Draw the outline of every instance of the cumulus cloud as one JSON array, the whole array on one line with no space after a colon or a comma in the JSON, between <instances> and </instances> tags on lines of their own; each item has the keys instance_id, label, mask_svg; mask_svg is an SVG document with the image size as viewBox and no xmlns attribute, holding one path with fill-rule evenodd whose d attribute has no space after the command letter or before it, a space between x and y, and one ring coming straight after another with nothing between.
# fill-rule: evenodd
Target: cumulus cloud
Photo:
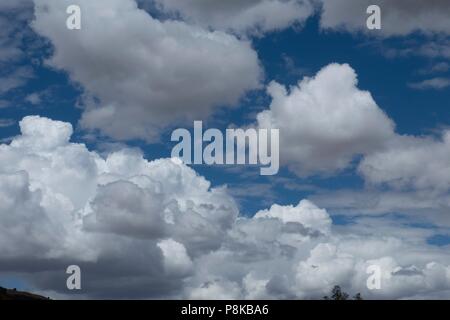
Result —
<instances>
[{"instance_id":1,"label":"cumulus cloud","mask_svg":"<svg viewBox=\"0 0 450 320\"><path fill-rule=\"evenodd\" d=\"M72 124L31 116L20 121L21 134L0 147L0 272L20 274L39 290L66 295L64 271L69 264L79 264L83 271L83 295L88 297L191 298L320 298L338 283L351 292L361 292L367 297L404 298L416 296L441 296L450 290L450 257L446 251L426 244L428 233L406 226L369 228L360 221L349 227L333 227L329 213L309 200L302 200L296 205L274 205L258 212L251 218L239 216L237 205L225 187L212 188L209 181L175 159L148 161L137 151L119 147L105 156L90 150L83 144L70 142L73 131ZM47 65L69 72L71 79L84 87L84 110L81 125L118 139L157 139L161 130L178 122L206 117L217 107L234 105L247 91L259 87L261 71L256 53L249 43L217 29L249 35L282 29L294 23L301 23L311 14L312 8L306 1L258 0L201 3L197 1L157 1L163 10L179 14L185 21L160 21L139 9L133 0L91 1L79 0L83 12L82 31L69 31L65 27L67 1L35 0L36 16L33 26L35 31L51 40L55 50ZM272 101L269 109L258 114L257 126L261 128L280 128L281 161L299 176L334 173L348 167L357 156L363 156L358 171L370 186L387 186L396 193L379 195L384 208L369 205L375 200L346 193L342 198L367 205L369 211L394 210L401 201L410 207L449 206L448 197L436 204L433 197L417 198L416 193L400 194L402 190L442 195L448 193L450 181L447 159L450 133L445 132L442 138L400 136L394 133L394 124L377 105L370 93L359 88L356 72L348 65L331 64L289 89L273 81L267 88ZM415 31L448 33L447 6L443 1L430 1L430 11L420 10L422 3L400 1L393 4L381 1L383 12L383 35L404 35ZM365 2L324 1L321 27L354 31L365 25ZM382 267L382 291L373 292L366 289L366 267L372 263ZM11 78L0 80L4 93L21 85L33 75L29 68L18 68ZM20 57L19 43L0 45L0 61ZM429 56L446 56L445 46L431 46L427 52ZM27 101L39 103L37 98L29 96Z\"/></svg>"},{"instance_id":2,"label":"cumulus cloud","mask_svg":"<svg viewBox=\"0 0 450 320\"><path fill-rule=\"evenodd\" d=\"M394 212L403 213L412 219L416 219L442 227L448 227L450 222L448 216L450 208L450 169L448 161L450 157L449 149L450 133L446 128L438 135L411 136L396 134L386 141L382 147L363 156L357 167L357 173L364 179L365 185L364 189L353 190L349 189L322 191L310 197L314 202L331 210L336 213L353 216L362 215L380 215Z\"/></svg>"},{"instance_id":3,"label":"cumulus cloud","mask_svg":"<svg viewBox=\"0 0 450 320\"><path fill-rule=\"evenodd\" d=\"M397 189L435 190L441 192L447 192L450 187L450 165L448 162L450 155L450 131L445 131L440 139L428 137L398 136L394 139L384 148L365 157L359 166L358 170L369 183L380 185L385 184Z\"/></svg>"},{"instance_id":4,"label":"cumulus cloud","mask_svg":"<svg viewBox=\"0 0 450 320\"><path fill-rule=\"evenodd\" d=\"M20 122L21 133L8 144L0 145L0 269L3 274L13 273L24 278L39 291L52 295L68 297L70 293L65 287L65 267L76 263L82 268L82 296L102 298L219 298L223 299L320 298L338 283L350 292L362 292L365 297L406 298L414 295L437 296L450 289L450 257L445 249L429 246L425 242L430 233L416 228L410 228L388 221L385 226L355 221L354 226L333 227L329 213L306 199L295 205L274 205L258 212L251 218L239 216L236 203L224 187L212 188L209 182L176 159L145 160L138 151L126 149L115 151L104 157L80 144L69 142L73 130L70 124L30 115ZM378 264L383 269L382 290L374 292L366 288L366 267L372 264Z\"/></svg>"},{"instance_id":5,"label":"cumulus cloud","mask_svg":"<svg viewBox=\"0 0 450 320\"><path fill-rule=\"evenodd\" d=\"M450 181L448 161L449 157L449 132L445 129L440 140L431 136L411 136L401 135L395 132L395 124L378 106L369 92L359 89L356 72L348 65L330 64L322 69L312 78L306 77L295 86L288 89L273 81L268 87L268 92L272 99L270 107L257 115L257 125L261 128L280 128L280 161L296 174L302 177L318 174L332 174L349 167L358 156L362 156L356 169L369 186L382 187L388 186L397 190L397 194L374 196L373 190L366 195L346 197L347 203L340 201L337 194L333 200L348 209L355 209L355 200L360 199L361 210L378 211L382 201L384 208L429 208L433 201L440 206L448 207L448 191L450 187ZM425 191L414 201L405 202L399 199L411 198L411 194L398 194L411 191ZM444 197L438 200L437 195Z\"/></svg>"},{"instance_id":6,"label":"cumulus cloud","mask_svg":"<svg viewBox=\"0 0 450 320\"><path fill-rule=\"evenodd\" d=\"M299 223L306 227L312 227L324 233L328 233L331 225L331 221L326 211L322 209L317 208L314 204L307 200L302 200L297 207L273 205L269 210L265 210L258 212L255 216L255 218L277 218L285 223L291 222L294 223ZM305 212L302 214L297 214L300 212Z\"/></svg>"},{"instance_id":7,"label":"cumulus cloud","mask_svg":"<svg viewBox=\"0 0 450 320\"><path fill-rule=\"evenodd\" d=\"M6 174L0 174L1 186L0 196L1 200L0 210L2 217L0 226L2 235L2 239L0 247L3 259L12 259L18 256L38 257L51 255L52 248L48 244L60 241L60 230L61 226L53 225L41 204L42 196L39 191L31 191L29 187L29 177L26 171L20 171L16 173Z\"/></svg>"},{"instance_id":8,"label":"cumulus cloud","mask_svg":"<svg viewBox=\"0 0 450 320\"><path fill-rule=\"evenodd\" d=\"M275 82L270 83L267 91L272 98L270 109L257 114L257 125L262 128L280 128L280 161L300 176L304 176L316 173L332 173L346 168L355 156L368 153L379 148L394 135L394 124L378 106L368 91L360 90L357 86L358 82L356 73L349 65L331 64L322 69L312 78L307 77L288 90L283 86Z\"/></svg>"},{"instance_id":9,"label":"cumulus cloud","mask_svg":"<svg viewBox=\"0 0 450 320\"><path fill-rule=\"evenodd\" d=\"M444 251L426 245L420 231L397 226L393 227L382 226L372 223L367 226L355 222L354 227L334 228L325 234L314 232L315 227L307 228L274 218L260 217L249 218L241 218L230 233L230 237L220 249L202 257L198 263L199 272L190 279L187 289L196 299L226 292L226 298L243 299L302 298L322 298L337 283L350 292L361 292L365 298L408 298L419 293L425 296L439 293L449 287L448 269L449 257ZM382 272L381 283L381 290L370 291L365 284L368 278L367 268L372 265L380 266ZM310 213L299 205L295 210L298 216ZM438 286L436 279L442 281ZM280 211L286 209L280 206Z\"/></svg>"},{"instance_id":10,"label":"cumulus cloud","mask_svg":"<svg viewBox=\"0 0 450 320\"><path fill-rule=\"evenodd\" d=\"M417 31L427 35L435 33L450 34L450 23L447 18L450 14L450 3L445 0L431 0L427 1L415 0L398 0L394 1L382 0L375 1L363 0L319 0L323 5L321 16L321 27L327 29L344 30L354 32L358 31L369 32L366 26L367 15L365 10L371 5L380 5L382 16L382 29L370 32L378 36L401 36L410 34Z\"/></svg>"},{"instance_id":11,"label":"cumulus cloud","mask_svg":"<svg viewBox=\"0 0 450 320\"><path fill-rule=\"evenodd\" d=\"M219 31L213 32L178 21L168 20L161 22L139 8L134 0L93 1L81 0L76 2L82 8L82 29L74 31L65 28L67 6L74 3L68 0L61 1L35 0L35 19L32 26L37 33L50 39L54 47L54 55L47 61L50 66L67 71L73 81L81 84L85 91L84 104L86 108L81 121L85 129L98 129L102 133L117 139L134 139L156 140L161 130L168 126L188 120L205 118L217 107L234 105L246 92L259 86L261 71L257 55L248 42L239 40L235 37Z\"/></svg>"},{"instance_id":12,"label":"cumulus cloud","mask_svg":"<svg viewBox=\"0 0 450 320\"><path fill-rule=\"evenodd\" d=\"M200 25L206 27L223 30L236 32L240 34L258 34L270 31L283 29L295 23L302 23L314 12L312 4L307 0L275 0L225 1L215 0L211 1L191 0L155 0L159 8L164 11L170 13L176 13L182 16L186 20Z\"/></svg>"},{"instance_id":13,"label":"cumulus cloud","mask_svg":"<svg viewBox=\"0 0 450 320\"><path fill-rule=\"evenodd\" d=\"M303 177L318 174L333 174L351 166L353 161L357 159L357 171L365 180L367 188L361 192L347 191L315 196L323 205L344 211L364 213L385 213L397 210L418 212L431 211L436 214L437 221L447 220L442 215L449 207L449 195L450 181L448 163L449 155L449 131L444 129L441 139L431 136L413 136L401 135L395 132L395 124L378 106L369 92L358 89L356 72L348 65L331 64L323 68L312 78L305 77L299 84L288 89L273 81L268 87L268 92L272 99L270 107L257 115L257 125L261 128L280 128L280 161L299 176Z\"/></svg>"},{"instance_id":14,"label":"cumulus cloud","mask_svg":"<svg viewBox=\"0 0 450 320\"><path fill-rule=\"evenodd\" d=\"M33 105L39 105L41 103L42 99L41 95L38 93L31 93L25 97L25 101Z\"/></svg>"},{"instance_id":15,"label":"cumulus cloud","mask_svg":"<svg viewBox=\"0 0 450 320\"><path fill-rule=\"evenodd\" d=\"M8 145L0 145L1 179L1 194L2 202L0 217L2 229L1 263L3 271L19 271L32 261L36 265L49 270L62 267L68 261L84 265L88 274L93 274L87 289L92 288L92 296L99 292L112 296L116 294L114 284L105 287L102 268L107 274L117 272L123 277L129 276L136 292L155 281L155 291L162 296L167 290L175 288L181 284L175 280L190 272L190 258L217 248L234 221L237 214L236 204L223 188L211 189L210 183L179 162L165 159L148 162L137 152L125 149L111 154L105 159L94 152L88 151L84 145L68 142L73 131L70 124L39 117L29 116L20 121L21 134ZM43 288L57 280L57 274L49 274ZM165 282L162 275L167 273Z\"/></svg>"},{"instance_id":16,"label":"cumulus cloud","mask_svg":"<svg viewBox=\"0 0 450 320\"><path fill-rule=\"evenodd\" d=\"M164 264L165 268L169 274L189 274L192 268L193 264L190 258L187 253L186 249L184 245L171 239L166 239L161 241L157 245L162 251L164 259Z\"/></svg>"}]
</instances>

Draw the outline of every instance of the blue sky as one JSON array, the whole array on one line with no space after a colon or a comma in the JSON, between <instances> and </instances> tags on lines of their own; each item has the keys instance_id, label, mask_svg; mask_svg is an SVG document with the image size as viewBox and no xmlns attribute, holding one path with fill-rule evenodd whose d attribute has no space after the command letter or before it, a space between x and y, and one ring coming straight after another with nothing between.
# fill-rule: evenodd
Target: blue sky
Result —
<instances>
[{"instance_id":1,"label":"blue sky","mask_svg":"<svg viewBox=\"0 0 450 320\"><path fill-rule=\"evenodd\" d=\"M231 72L218 66L218 74L207 70L212 80L217 78L225 83L217 96L237 95L241 99L231 107L226 101L204 109L194 105L203 103L203 98L193 99L192 114L188 106L168 106L178 94L176 89L162 102L144 94L150 108L143 112L140 97L130 99L129 114L144 114L148 119L162 117L146 122L149 132L157 138L121 136L119 127L112 132L104 125L128 117L125 105L114 119L100 120L89 113L123 100L115 95L113 86L121 82L138 96L131 79L114 80L115 74L102 70L96 55L110 45L112 61L117 61L117 70L128 76L121 49L133 43L124 32L109 40L108 34L93 29L96 6L88 7L82 0L83 21L88 29L71 39L70 31L55 32L51 15L44 10L33 17L34 3L23 0L16 6L1 8L1 22L18 29L5 29L3 51L13 47L22 53L1 61L3 85L19 82L10 89L0 90L0 100L4 105L0 110L0 140L6 145L21 134L19 123L25 116L33 115L72 124L74 131L70 141L82 144L102 157L119 150L139 149L147 161L170 157L173 145L169 134L177 127L192 128L193 122L178 120L191 114L210 128L219 128L255 126L257 114L269 109L273 98L266 90L272 80L286 87L296 87L302 79L319 79L319 72L331 64L349 65L357 75L356 89L370 92L376 107L395 125L395 132L387 133L385 141L377 141L382 147L354 147L365 151L352 153L350 160L344 167L326 172L310 171L305 175L291 168L299 165L292 156L286 157L277 176L259 176L259 168L247 166L217 166L195 165L191 168L215 187L227 186L227 195L237 203L239 215L252 223L254 215L281 219L277 210L291 206L305 216L303 205L296 207L301 200L308 199L328 213L337 237L358 237L385 253L378 257L363 257L363 261L378 259L392 268L406 268L417 263L427 275L426 261L437 261L445 267L449 256L444 252L449 242L449 192L445 172L441 175L433 170L450 169L445 163L447 154L441 138L450 123L448 104L450 100L450 64L448 52L450 27L440 21L450 9L446 2L434 1L435 7L426 8L417 2L410 3L412 9L387 1L379 1L383 16L382 30L367 31L358 21L364 21L365 11L358 20L351 15L353 9L364 8L364 3L345 0L341 4L350 8L348 16L341 15L331 1L313 1L315 7L307 5L308 1L272 1L280 5L280 14L287 14L273 26L268 20L253 22L252 8L228 8L214 16L193 1L185 6L176 1L140 1L140 8L146 8L148 17L153 16L146 28L129 29L156 44L164 40L162 36L152 34L152 24L178 20L187 31L179 36L187 51L194 50L184 42L194 27L199 32L219 32L218 37L230 37L237 60L230 56L216 58L235 67ZM6 270L2 278L6 284L30 283L43 292L61 295L68 294L53 280L48 284L38 276ZM380 296L391 298L432 296L448 297L449 288L417 289L421 285L403 286L394 283ZM372 244L374 238L397 236L417 259L389 256L391 240L384 244ZM190 284L188 296L201 297L200 283L204 280L194 272L180 271ZM318 296L328 288L309 284L310 290L290 288L283 297L294 295L301 297ZM214 273L218 290L230 291L240 276ZM20 165L6 175L22 170L29 172L31 193L39 186L46 195L46 178L34 178L33 171ZM196 269L198 249L189 247L189 241L176 240L187 254L190 268ZM271 280L267 270L258 265L245 274L258 283ZM154 76L163 78L172 72L177 75L181 66L170 60L158 73L150 75L149 88ZM252 52L257 54L259 68L263 76L255 86L252 76ZM306 277L309 272L302 269L309 253L312 260L315 251L296 254L295 262ZM220 52L215 43L198 43L198 54ZM191 86L208 86L208 82L192 68L185 74L193 74ZM94 193L79 212L87 216L98 201ZM179 288L180 284L163 283L160 296L173 296L172 287ZM283 5L290 6L304 15L291 17L283 10ZM106 75L87 79L88 71L98 67ZM436 159L427 160L427 143L435 147ZM110 296L109 291L93 286L93 296ZM242 88L229 88L231 76L242 83ZM432 9L443 15L435 17L435 25L427 20ZM181 118L167 116L162 108L172 108ZM409 14L410 18L397 25L395 16ZM411 155L404 158L394 159L397 149ZM95 49L95 36L97 32L105 41ZM129 288L131 296L139 296L142 288ZM339 242L335 253L338 266L341 260ZM435 256L429 258L422 253L430 247ZM339 273L321 276L341 279L346 278ZM35 6L52 5L46 0L37 0ZM235 12L246 9L250 13L242 18ZM112 10L120 10L120 1L114 1ZM215 267L215 260L205 254L204 258ZM352 290L360 287L348 284L353 280L343 280ZM81 48L75 59L69 52ZM303 125L302 115L291 115L299 118L299 127ZM279 148L290 149L291 145L283 145L283 137ZM299 218L304 227L314 228L305 221ZM115 56L113 48L117 45L122 47ZM225 26L226 14L234 14ZM26 151L18 162L33 153ZM222 248L234 243L223 240ZM424 167L423 175L413 170ZM270 296L267 287L261 297ZM385 262L387 256L398 264ZM134 8L133 12L144 13L143 9ZM281 206L267 211L274 203ZM159 241L155 248L166 248ZM25 75L13 74L18 69ZM393 160L382 164L380 159ZM380 171L373 175L372 167ZM357 135L352 141L360 143ZM322 251L320 240L316 245Z\"/></svg>"}]
</instances>

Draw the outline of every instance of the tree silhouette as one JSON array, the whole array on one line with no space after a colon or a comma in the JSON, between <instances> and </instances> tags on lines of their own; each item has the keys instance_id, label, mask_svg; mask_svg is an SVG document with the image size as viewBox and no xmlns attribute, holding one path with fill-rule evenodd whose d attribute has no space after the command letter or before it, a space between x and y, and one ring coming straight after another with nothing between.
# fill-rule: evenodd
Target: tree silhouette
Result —
<instances>
[{"instance_id":1,"label":"tree silhouette","mask_svg":"<svg viewBox=\"0 0 450 320\"><path fill-rule=\"evenodd\" d=\"M358 293L352 298L355 300L363 300L363 299L360 293Z\"/></svg>"},{"instance_id":2,"label":"tree silhouette","mask_svg":"<svg viewBox=\"0 0 450 320\"><path fill-rule=\"evenodd\" d=\"M340 286L336 286L332 289L332 293L331 298L333 300L348 300L349 296L349 295L341 290Z\"/></svg>"},{"instance_id":3,"label":"tree silhouette","mask_svg":"<svg viewBox=\"0 0 450 320\"><path fill-rule=\"evenodd\" d=\"M349 298L349 294L343 291L342 290L340 286L336 285L332 290L331 293L331 297L325 296L322 298L325 300L348 300ZM358 293L352 298L355 300L363 300L363 299L360 293Z\"/></svg>"}]
</instances>

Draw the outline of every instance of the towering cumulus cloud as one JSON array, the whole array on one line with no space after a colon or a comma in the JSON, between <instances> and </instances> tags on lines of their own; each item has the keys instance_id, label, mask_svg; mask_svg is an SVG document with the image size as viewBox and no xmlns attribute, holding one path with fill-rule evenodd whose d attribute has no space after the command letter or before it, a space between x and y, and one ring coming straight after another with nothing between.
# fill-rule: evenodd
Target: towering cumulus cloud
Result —
<instances>
[{"instance_id":1,"label":"towering cumulus cloud","mask_svg":"<svg viewBox=\"0 0 450 320\"><path fill-rule=\"evenodd\" d=\"M134 0L77 1L82 11L82 30L71 31L65 27L67 18L66 9L73 2L69 1L35 0L35 19L33 26L35 31L50 40L54 47L54 55L48 60L49 65L67 71L72 79L83 87L87 95L84 104L86 109L82 118L82 125L89 129L99 129L102 133L118 139L140 138L150 141L158 138L160 130L181 121L205 118L217 107L234 105L246 92L259 86L261 72L257 55L249 43L219 31L213 32L178 21L169 20L161 22L139 8Z\"/></svg>"},{"instance_id":2,"label":"towering cumulus cloud","mask_svg":"<svg viewBox=\"0 0 450 320\"><path fill-rule=\"evenodd\" d=\"M104 157L80 144L70 142L73 128L70 124L30 115L20 122L21 133L8 144L0 145L0 268L2 275L15 274L28 281L37 291L52 296L67 296L65 269L72 264L80 265L82 272L82 296L104 298L165 298L320 298L338 283L351 292L362 292L365 297L398 298L416 296L441 296L450 289L450 259L445 249L429 246L424 242L428 234L421 229L407 229L394 221L378 226L375 231L366 227L367 222L356 220L354 224L346 227L334 227L327 212L306 199L292 206L274 205L255 214L253 218L239 216L237 205L224 187L212 188L209 182L176 159L162 159L148 162L137 150L123 149ZM366 268L373 263L382 267L382 289L374 292L366 288Z\"/></svg>"},{"instance_id":3,"label":"towering cumulus cloud","mask_svg":"<svg viewBox=\"0 0 450 320\"><path fill-rule=\"evenodd\" d=\"M394 124L378 106L371 96L370 92L361 90L357 86L358 82L356 73L348 64L330 64L322 69L313 78L305 78L289 90L276 82L272 82L268 88L268 92L272 99L270 108L258 114L257 119L259 127L266 128L283 128L280 132L280 156L281 163L286 164L299 175L304 176L319 172L327 174L346 168L355 156L368 153L381 147L385 141L394 136Z\"/></svg>"},{"instance_id":4,"label":"towering cumulus cloud","mask_svg":"<svg viewBox=\"0 0 450 320\"><path fill-rule=\"evenodd\" d=\"M110 281L110 286L118 285L128 278L137 292L141 289L150 288L160 295L166 294L168 290L177 287L179 278L189 273L190 258L219 247L226 232L232 225L237 215L236 205L223 189L210 189L209 182L184 165L170 159L147 162L137 151L125 150L111 154L105 160L94 152L88 151L84 145L69 142L72 131L70 124L37 117L28 117L20 122L22 135L14 139L10 145L0 145L1 177L1 208L0 212L1 240L1 270L11 271L61 268L65 263L74 262L85 266L87 291L94 295L100 290L106 276ZM54 281L61 287L65 284L51 277L45 281ZM111 273L118 273L119 277L113 281ZM172 276L163 277L165 271ZM114 295L114 290L108 294Z\"/></svg>"}]
</instances>

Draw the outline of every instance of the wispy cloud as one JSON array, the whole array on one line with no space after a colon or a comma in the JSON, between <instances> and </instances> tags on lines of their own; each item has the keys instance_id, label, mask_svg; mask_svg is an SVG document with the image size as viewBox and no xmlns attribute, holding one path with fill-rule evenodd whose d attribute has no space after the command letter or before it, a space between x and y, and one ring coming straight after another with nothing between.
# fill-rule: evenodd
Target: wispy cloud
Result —
<instances>
[{"instance_id":1,"label":"wispy cloud","mask_svg":"<svg viewBox=\"0 0 450 320\"><path fill-rule=\"evenodd\" d=\"M0 128L9 127L15 124L17 122L12 119L0 119Z\"/></svg>"},{"instance_id":2,"label":"wispy cloud","mask_svg":"<svg viewBox=\"0 0 450 320\"><path fill-rule=\"evenodd\" d=\"M430 79L429 79L414 83L410 83L409 86L410 87L414 89L422 90L431 89L435 89L437 90L444 89L450 86L450 79L446 78L438 77Z\"/></svg>"}]
</instances>

